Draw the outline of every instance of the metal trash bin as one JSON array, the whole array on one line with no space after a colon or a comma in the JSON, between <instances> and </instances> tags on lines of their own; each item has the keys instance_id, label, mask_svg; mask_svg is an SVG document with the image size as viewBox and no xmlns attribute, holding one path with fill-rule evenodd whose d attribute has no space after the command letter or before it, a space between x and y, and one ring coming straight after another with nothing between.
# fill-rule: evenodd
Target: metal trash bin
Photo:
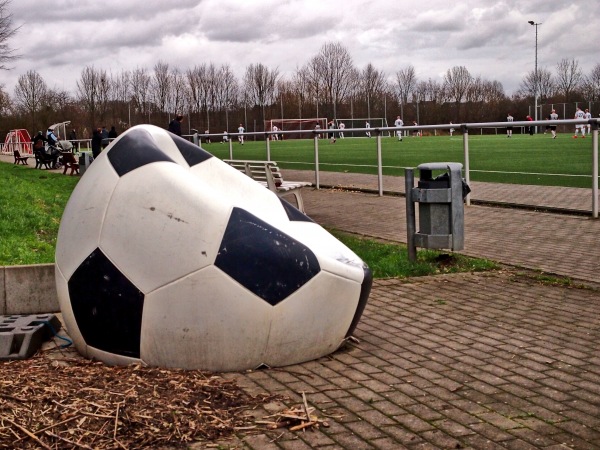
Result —
<instances>
[{"instance_id":1,"label":"metal trash bin","mask_svg":"<svg viewBox=\"0 0 600 450\"><path fill-rule=\"evenodd\" d=\"M421 164L417 168L421 174L416 188L414 185L414 175L412 167L405 170L407 216L407 231L409 260L416 260L416 247L435 249L463 250L464 246L464 199L470 191L469 187L461 176L462 164L456 163L443 162ZM419 203L419 232L416 231L415 203ZM432 173L436 171L444 170L442 174L434 178Z\"/></svg>"},{"instance_id":2,"label":"metal trash bin","mask_svg":"<svg viewBox=\"0 0 600 450\"><path fill-rule=\"evenodd\" d=\"M81 151L79 155L79 170L81 175L83 175L88 167L89 167L94 158L93 159L93 155L91 151Z\"/></svg>"}]
</instances>

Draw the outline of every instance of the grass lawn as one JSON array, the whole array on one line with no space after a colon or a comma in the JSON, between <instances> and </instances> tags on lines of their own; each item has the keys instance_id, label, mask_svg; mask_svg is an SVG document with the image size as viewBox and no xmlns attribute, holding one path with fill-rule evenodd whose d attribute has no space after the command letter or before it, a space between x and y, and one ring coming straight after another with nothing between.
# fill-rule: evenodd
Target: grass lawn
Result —
<instances>
[{"instance_id":1,"label":"grass lawn","mask_svg":"<svg viewBox=\"0 0 600 450\"><path fill-rule=\"evenodd\" d=\"M484 135L470 134L469 139L469 148L471 180L504 183L545 185L592 188L592 138L573 139L571 134L562 133L554 140L550 135L539 134L534 136L515 134L509 140L504 134ZM401 143L394 138L386 137L382 139L383 175L404 175L404 167L413 167L426 162L448 161L464 163L463 140L460 134L451 138L447 136L426 136L421 138L405 137ZM319 141L319 155L320 169L324 171L340 171L377 174L377 150L375 137L338 139L335 144L330 144L326 138ZM271 159L277 161L283 168L314 170L314 149L313 140L284 140L270 142ZM233 142L233 158L238 159L254 159L263 160L267 158L265 142L248 140L243 147L238 142ZM229 158L229 145L214 143L202 147L222 159Z\"/></svg>"},{"instance_id":2,"label":"grass lawn","mask_svg":"<svg viewBox=\"0 0 600 450\"><path fill-rule=\"evenodd\" d=\"M0 228L2 235L0 239L0 265L17 265L46 263L53 262L57 234L61 216L69 197L79 178L34 169L27 167L4 163L0 163L0 178L3 189L0 193Z\"/></svg>"},{"instance_id":3,"label":"grass lawn","mask_svg":"<svg viewBox=\"0 0 600 450\"><path fill-rule=\"evenodd\" d=\"M0 228L2 235L0 242L0 265L16 265L50 263L54 262L56 240L61 217L69 197L79 178L4 163L0 163L0 180L5 188L0 193ZM496 266L491 262L469 258L460 255L450 256L436 251L419 251L416 263L409 263L405 245L386 244L359 238L339 232L333 233L364 260L371 268L375 277L403 277L455 272L488 270Z\"/></svg>"}]
</instances>

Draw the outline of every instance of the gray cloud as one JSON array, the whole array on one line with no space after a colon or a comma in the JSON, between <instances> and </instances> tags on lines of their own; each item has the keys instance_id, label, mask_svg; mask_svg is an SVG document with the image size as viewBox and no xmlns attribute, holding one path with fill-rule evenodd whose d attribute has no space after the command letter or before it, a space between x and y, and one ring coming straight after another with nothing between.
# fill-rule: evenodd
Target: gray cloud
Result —
<instances>
[{"instance_id":1,"label":"gray cloud","mask_svg":"<svg viewBox=\"0 0 600 450\"><path fill-rule=\"evenodd\" d=\"M600 33L596 18L600 12L600 2L528 0L471 0L450 4L443 0L389 2L385 0L367 2L352 0L305 1L300 0L181 0L174 2L159 0L106 0L99 2L88 0L13 0L11 7L15 23L23 25L13 44L23 56L12 71L0 73L0 81L11 92L18 76L29 70L37 70L50 86L73 91L84 66L93 65L114 72L142 67L151 69L158 59L185 70L199 63L229 64L240 78L248 64L262 62L288 76L315 55L326 41L339 41L347 47L359 69L371 63L393 80L395 72L412 63L420 78L441 80L446 70L456 65L465 65L472 74L501 81L509 94L516 89L524 75L533 68L535 33L528 20L543 22L539 29L539 64L553 70L560 59L576 58L586 72L599 62L597 44Z\"/></svg>"}]
</instances>

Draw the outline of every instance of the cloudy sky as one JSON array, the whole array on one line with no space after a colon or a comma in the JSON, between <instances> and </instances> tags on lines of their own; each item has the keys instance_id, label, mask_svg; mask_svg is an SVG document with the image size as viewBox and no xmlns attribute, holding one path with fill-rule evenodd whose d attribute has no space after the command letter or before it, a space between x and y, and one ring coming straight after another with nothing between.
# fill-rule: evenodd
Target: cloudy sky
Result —
<instances>
[{"instance_id":1,"label":"cloudy sky","mask_svg":"<svg viewBox=\"0 0 600 450\"><path fill-rule=\"evenodd\" d=\"M22 26L11 44L22 56L11 71L0 73L0 81L11 95L18 76L35 69L50 87L74 92L83 67L92 66L115 73L140 67L151 69L158 60L185 69L203 63L228 64L240 79L249 64L262 63L288 77L314 56L325 42L341 42L349 51L357 67L362 70L369 62L393 80L398 70L413 64L420 80L434 79L441 81L446 70L454 66L466 66L472 75L500 81L509 95L518 88L523 76L534 68L535 48L535 28L528 24L529 19L543 24L538 27L538 65L554 73L557 62L564 58L576 58L585 74L600 62L600 26L600 1L526 0L465 0L458 2L443 0L370 0L100 0L12 0L10 7L15 24Z\"/></svg>"}]
</instances>

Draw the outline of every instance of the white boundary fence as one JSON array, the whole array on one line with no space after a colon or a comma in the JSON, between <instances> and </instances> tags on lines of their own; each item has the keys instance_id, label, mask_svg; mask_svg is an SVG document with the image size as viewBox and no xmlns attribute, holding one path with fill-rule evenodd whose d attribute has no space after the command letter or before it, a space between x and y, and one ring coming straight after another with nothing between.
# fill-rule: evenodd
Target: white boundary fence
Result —
<instances>
[{"instance_id":1,"label":"white boundary fence","mask_svg":"<svg viewBox=\"0 0 600 450\"><path fill-rule=\"evenodd\" d=\"M527 121L448 124L393 127L357 128L345 128L345 132L365 133L370 132L376 137L378 190L379 195L383 197L383 171L381 141L383 133L399 131L448 130L452 128L462 133L464 159L463 163L465 180L468 184L470 180L469 130L485 128L505 129L509 127L529 127L561 125L591 125L592 142L592 218L598 218L598 137L599 119L568 119L566 120L549 120ZM270 145L270 138L271 134L289 135L313 133L314 146L315 182L316 189L320 189L319 146L319 140L321 136L327 137L332 133L339 133L338 129L332 130L304 130L269 132L253 132L243 133L244 138L251 136L265 137L267 160L271 160ZM241 134L237 133L222 133L218 134L196 134L192 135L194 143L199 144L201 138L208 136L221 140L226 135L229 145L229 159L234 159L233 152L233 142ZM466 204L470 206L470 197L469 194L466 198Z\"/></svg>"}]
</instances>

